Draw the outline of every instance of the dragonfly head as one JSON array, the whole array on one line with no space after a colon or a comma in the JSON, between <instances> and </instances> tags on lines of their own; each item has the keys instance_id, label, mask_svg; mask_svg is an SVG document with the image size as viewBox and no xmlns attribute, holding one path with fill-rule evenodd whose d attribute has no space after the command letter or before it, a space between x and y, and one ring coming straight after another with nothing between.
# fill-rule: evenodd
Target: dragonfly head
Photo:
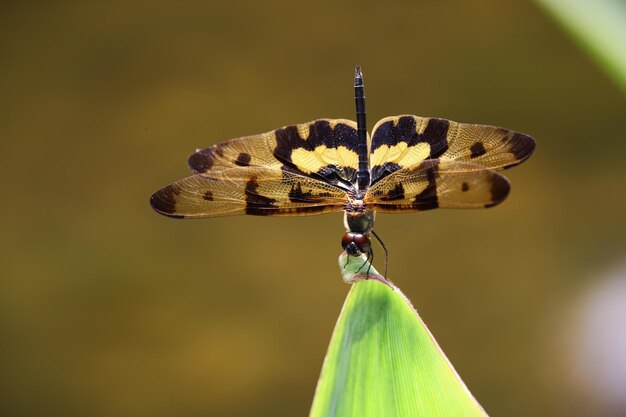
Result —
<instances>
[{"instance_id":1,"label":"dragonfly head","mask_svg":"<svg viewBox=\"0 0 626 417\"><path fill-rule=\"evenodd\" d=\"M342 238L342 246L345 251L350 255L355 256L359 256L363 253L367 254L371 252L371 243L370 238L366 234L347 231Z\"/></svg>"}]
</instances>

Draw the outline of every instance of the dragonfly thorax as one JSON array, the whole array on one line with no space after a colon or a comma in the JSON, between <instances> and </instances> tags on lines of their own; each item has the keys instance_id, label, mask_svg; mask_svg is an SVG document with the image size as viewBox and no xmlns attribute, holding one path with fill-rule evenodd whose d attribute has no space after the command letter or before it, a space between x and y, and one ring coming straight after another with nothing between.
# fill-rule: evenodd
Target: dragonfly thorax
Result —
<instances>
[{"instance_id":1,"label":"dragonfly thorax","mask_svg":"<svg viewBox=\"0 0 626 417\"><path fill-rule=\"evenodd\" d=\"M348 206L344 212L344 224L347 231L369 235L374 225L375 212L366 210L364 206Z\"/></svg>"}]
</instances>

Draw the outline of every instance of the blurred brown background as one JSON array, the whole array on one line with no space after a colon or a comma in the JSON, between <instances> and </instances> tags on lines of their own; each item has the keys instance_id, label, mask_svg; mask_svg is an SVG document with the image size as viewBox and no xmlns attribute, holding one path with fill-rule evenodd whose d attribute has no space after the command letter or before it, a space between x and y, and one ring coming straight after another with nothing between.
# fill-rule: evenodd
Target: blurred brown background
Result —
<instances>
[{"instance_id":1,"label":"blurred brown background","mask_svg":"<svg viewBox=\"0 0 626 417\"><path fill-rule=\"evenodd\" d=\"M625 97L597 65L534 4L521 1L442 2L201 2L171 3L3 2L0 8L0 175L3 195L0 211L0 414L4 416L178 416L306 416L332 329L348 289L341 281L336 263L343 231L341 214L298 218L230 218L179 222L155 214L148 205L150 193L188 174L186 159L193 150L227 139L321 117L354 118L353 71L357 62L364 68L369 126L384 116L405 113L498 125L532 134L539 144L535 156L507 174L513 185L509 200L494 209L479 211L436 211L415 215L378 216L377 229L390 249L390 277L411 299L472 392L492 416L586 416L619 413L581 381L578 318L584 313L585 297L625 260L626 236ZM624 335L624 324L608 328Z\"/></svg>"}]
</instances>

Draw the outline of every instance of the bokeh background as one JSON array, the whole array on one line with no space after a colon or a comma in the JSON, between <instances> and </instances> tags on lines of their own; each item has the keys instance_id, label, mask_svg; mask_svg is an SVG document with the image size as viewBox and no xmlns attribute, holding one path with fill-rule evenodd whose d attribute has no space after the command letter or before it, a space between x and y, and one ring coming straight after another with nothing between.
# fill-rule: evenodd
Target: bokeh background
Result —
<instances>
[{"instance_id":1,"label":"bokeh background","mask_svg":"<svg viewBox=\"0 0 626 417\"><path fill-rule=\"evenodd\" d=\"M336 262L343 230L341 214L296 218L229 218L178 222L155 214L147 202L152 192L187 174L186 157L194 150L222 140L321 117L354 118L353 71L357 62L364 68L369 124L385 116L406 113L497 125L532 134L539 144L530 161L508 172L513 192L503 205L483 211L433 211L415 215L379 215L376 228L390 249L390 278L409 296L471 391L492 416L626 416L621 389L614 382L626 376L624 308L626 269L626 134L626 96L596 62L536 4L523 1L463 1L439 2L234 2L3 2L0 8L0 180L2 187L0 217L0 414L4 416L185 417L208 416L306 416L331 333L348 288L341 280ZM613 310L605 311L605 295L612 300Z\"/></svg>"}]
</instances>

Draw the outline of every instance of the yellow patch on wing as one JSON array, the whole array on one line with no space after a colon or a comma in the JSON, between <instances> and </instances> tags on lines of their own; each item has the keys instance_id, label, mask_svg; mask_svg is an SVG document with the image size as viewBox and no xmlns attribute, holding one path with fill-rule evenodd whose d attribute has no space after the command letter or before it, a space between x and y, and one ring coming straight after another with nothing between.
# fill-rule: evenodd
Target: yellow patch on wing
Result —
<instances>
[{"instance_id":1,"label":"yellow patch on wing","mask_svg":"<svg viewBox=\"0 0 626 417\"><path fill-rule=\"evenodd\" d=\"M331 165L342 167L347 167L356 168L358 165L358 157L357 153L343 146L336 148L327 148L324 144L315 148L313 151L302 148L294 149L291 154L291 161L302 171L308 174L320 171L322 169Z\"/></svg>"},{"instance_id":2,"label":"yellow patch on wing","mask_svg":"<svg viewBox=\"0 0 626 417\"><path fill-rule=\"evenodd\" d=\"M402 167L406 167L420 162L428 158L430 151L430 144L422 142L412 146L409 146L407 142L401 142L392 146L386 145L382 145L373 151L370 156L370 162L371 166L377 166L382 165L385 163L394 163Z\"/></svg>"},{"instance_id":3,"label":"yellow patch on wing","mask_svg":"<svg viewBox=\"0 0 626 417\"><path fill-rule=\"evenodd\" d=\"M336 164L339 165L349 167L358 167L358 154L344 146L339 146L336 151L337 160Z\"/></svg>"}]
</instances>

